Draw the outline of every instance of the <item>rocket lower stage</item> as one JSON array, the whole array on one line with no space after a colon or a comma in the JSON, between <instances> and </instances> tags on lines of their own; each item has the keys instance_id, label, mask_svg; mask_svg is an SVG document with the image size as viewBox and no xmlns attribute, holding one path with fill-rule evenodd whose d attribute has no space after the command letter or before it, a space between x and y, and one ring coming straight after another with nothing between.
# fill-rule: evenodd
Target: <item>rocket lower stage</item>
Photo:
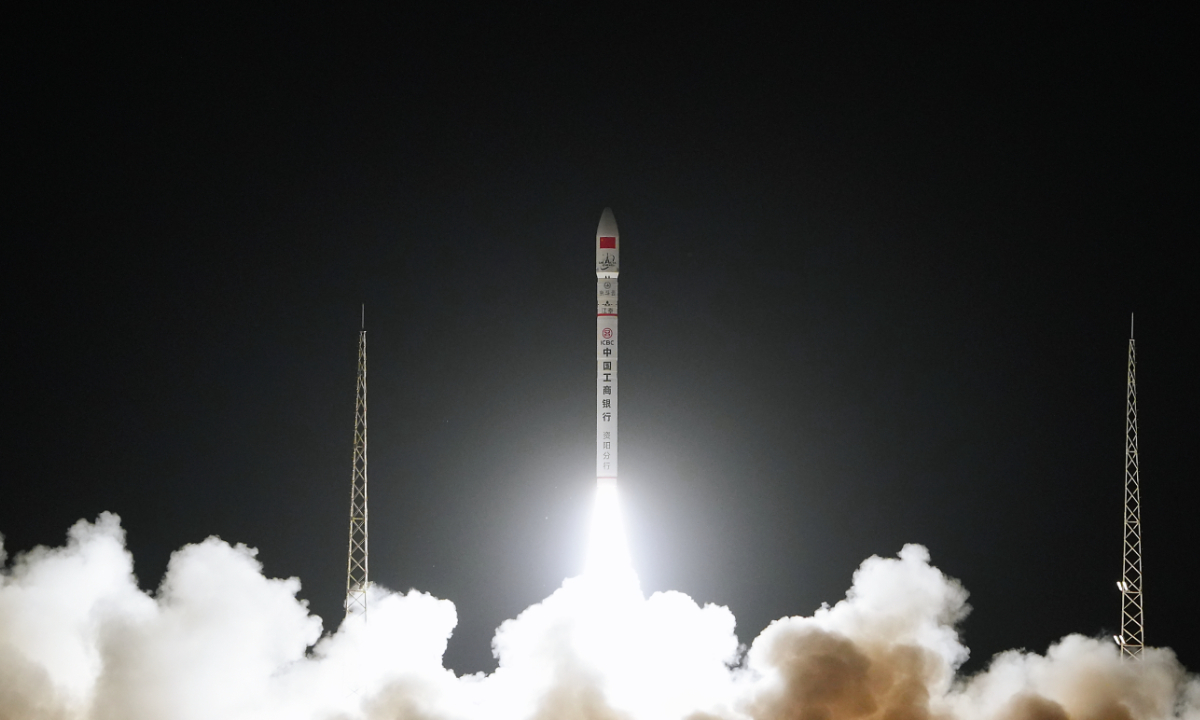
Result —
<instances>
[{"instance_id":1,"label":"rocket lower stage","mask_svg":"<svg viewBox=\"0 0 1200 720\"><path fill-rule=\"evenodd\" d=\"M597 479L615 479L618 473L618 337L617 292L618 280L614 279L598 279L597 347Z\"/></svg>"},{"instance_id":2,"label":"rocket lower stage","mask_svg":"<svg viewBox=\"0 0 1200 720\"><path fill-rule=\"evenodd\" d=\"M597 397L596 408L597 430L597 478L599 483L615 483L618 476L618 302L619 236L615 219L610 209L605 208L598 227L596 242L597 260Z\"/></svg>"}]
</instances>

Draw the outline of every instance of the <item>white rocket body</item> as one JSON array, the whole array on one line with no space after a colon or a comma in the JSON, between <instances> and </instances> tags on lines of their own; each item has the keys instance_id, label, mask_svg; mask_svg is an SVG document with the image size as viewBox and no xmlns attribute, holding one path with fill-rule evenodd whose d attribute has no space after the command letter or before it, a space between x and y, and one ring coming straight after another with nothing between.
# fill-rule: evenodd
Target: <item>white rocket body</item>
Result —
<instances>
[{"instance_id":1,"label":"white rocket body","mask_svg":"<svg viewBox=\"0 0 1200 720\"><path fill-rule=\"evenodd\" d=\"M618 476L618 286L620 241L617 225L612 211L606 207L598 225L596 240L597 308L597 394L596 409L597 431L597 478L599 484L615 484Z\"/></svg>"}]
</instances>

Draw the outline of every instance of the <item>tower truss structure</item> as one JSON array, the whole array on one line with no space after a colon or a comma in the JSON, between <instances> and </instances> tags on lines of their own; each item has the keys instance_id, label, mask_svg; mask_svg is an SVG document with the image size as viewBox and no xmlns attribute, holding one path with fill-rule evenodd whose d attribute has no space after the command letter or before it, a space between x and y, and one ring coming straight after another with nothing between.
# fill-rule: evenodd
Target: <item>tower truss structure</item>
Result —
<instances>
[{"instance_id":1,"label":"tower truss structure","mask_svg":"<svg viewBox=\"0 0 1200 720\"><path fill-rule=\"evenodd\" d=\"M1137 658L1141 655L1144 644L1144 630L1142 586L1143 578L1138 457L1135 343L1133 337L1133 318L1131 314L1131 329L1128 350L1127 381L1127 404L1126 417L1123 567L1122 579L1118 584L1122 597L1121 631L1116 640L1123 657Z\"/></svg>"},{"instance_id":2,"label":"tower truss structure","mask_svg":"<svg viewBox=\"0 0 1200 720\"><path fill-rule=\"evenodd\" d=\"M365 615L367 607L368 569L368 504L367 481L368 473L367 450L367 369L365 315L364 307L363 323L359 333L352 480L351 484L347 592L345 602L347 616L360 613Z\"/></svg>"}]
</instances>

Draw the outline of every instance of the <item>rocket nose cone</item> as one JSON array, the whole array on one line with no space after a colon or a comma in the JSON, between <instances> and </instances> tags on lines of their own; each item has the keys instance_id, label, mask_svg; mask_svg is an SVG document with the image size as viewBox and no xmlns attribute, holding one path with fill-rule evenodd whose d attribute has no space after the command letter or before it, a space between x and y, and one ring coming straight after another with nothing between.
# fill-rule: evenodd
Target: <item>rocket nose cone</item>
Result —
<instances>
[{"instance_id":1,"label":"rocket nose cone","mask_svg":"<svg viewBox=\"0 0 1200 720\"><path fill-rule=\"evenodd\" d=\"M597 237L616 237L619 235L616 221L613 213L610 208L605 208L600 219L597 231Z\"/></svg>"}]
</instances>

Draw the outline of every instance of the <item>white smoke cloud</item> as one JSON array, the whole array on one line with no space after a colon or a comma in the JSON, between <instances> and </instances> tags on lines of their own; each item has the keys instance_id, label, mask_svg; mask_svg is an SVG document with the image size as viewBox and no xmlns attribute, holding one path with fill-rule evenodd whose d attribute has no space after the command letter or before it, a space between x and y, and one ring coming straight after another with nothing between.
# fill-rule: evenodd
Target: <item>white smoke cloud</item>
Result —
<instances>
[{"instance_id":1,"label":"white smoke cloud","mask_svg":"<svg viewBox=\"0 0 1200 720\"><path fill-rule=\"evenodd\" d=\"M1139 662L1121 661L1113 644L1072 634L1042 655L1013 651L997 656L986 671L967 679L955 674L968 655L954 627L968 611L966 590L932 566L925 548L909 544L894 558L871 557L860 566L845 599L810 616L776 620L742 653L729 610L672 592L644 596L633 575L576 577L498 629L493 644L499 668L492 674L460 676L443 667L443 653L458 616L452 603L414 590L403 594L372 588L368 617L352 616L329 635L298 597L299 581L266 578L253 550L213 538L177 551L156 594L139 591L117 516L104 513L93 523L81 521L70 529L65 547L36 549L10 559L0 553L0 720L276 720L877 720L1200 720L1200 685L1166 649L1148 649Z\"/></svg>"}]
</instances>

